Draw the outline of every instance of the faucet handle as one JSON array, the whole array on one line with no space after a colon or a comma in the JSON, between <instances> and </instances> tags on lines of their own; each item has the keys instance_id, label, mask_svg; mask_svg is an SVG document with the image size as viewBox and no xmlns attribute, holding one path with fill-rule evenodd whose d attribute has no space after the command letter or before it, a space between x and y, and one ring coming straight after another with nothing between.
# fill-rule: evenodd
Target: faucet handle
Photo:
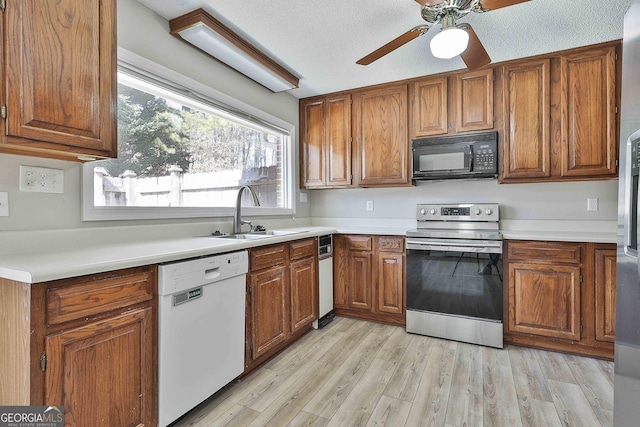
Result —
<instances>
[{"instance_id":1,"label":"faucet handle","mask_svg":"<svg viewBox=\"0 0 640 427\"><path fill-rule=\"evenodd\" d=\"M251 221L243 220L241 220L240 223L240 228L243 225L249 225L250 227L250 231L253 231L253 227L251 223Z\"/></svg>"}]
</instances>

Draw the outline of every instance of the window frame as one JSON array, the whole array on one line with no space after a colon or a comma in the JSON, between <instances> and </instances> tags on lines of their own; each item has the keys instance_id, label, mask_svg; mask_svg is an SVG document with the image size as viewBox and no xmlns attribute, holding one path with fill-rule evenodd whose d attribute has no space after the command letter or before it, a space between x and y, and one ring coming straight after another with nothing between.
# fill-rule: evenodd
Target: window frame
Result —
<instances>
[{"instance_id":1,"label":"window frame","mask_svg":"<svg viewBox=\"0 0 640 427\"><path fill-rule=\"evenodd\" d=\"M261 125L270 126L275 129L279 129L288 134L283 140L282 161L285 172L282 177L284 198L288 207L280 208L243 206L243 216L294 216L296 212L294 175L296 168L295 160L296 130L294 125L183 75L122 48L118 46L118 64L130 70L134 70L143 75L148 75L170 84L184 92L190 92L201 96L198 101L207 100L217 107L239 114L241 119L251 118ZM234 207L154 207L94 206L94 163L88 162L82 165L82 221L170 219L205 218L233 217Z\"/></svg>"}]
</instances>

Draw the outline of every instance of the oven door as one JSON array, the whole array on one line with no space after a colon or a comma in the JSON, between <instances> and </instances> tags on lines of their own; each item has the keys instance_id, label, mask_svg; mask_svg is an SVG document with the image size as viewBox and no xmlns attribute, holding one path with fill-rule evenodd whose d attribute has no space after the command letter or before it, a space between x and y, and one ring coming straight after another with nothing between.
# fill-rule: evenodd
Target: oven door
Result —
<instances>
[{"instance_id":1,"label":"oven door","mask_svg":"<svg viewBox=\"0 0 640 427\"><path fill-rule=\"evenodd\" d=\"M408 239L406 255L407 331L427 335L502 348L503 292L503 271L500 241L487 241L480 244L448 239Z\"/></svg>"}]
</instances>

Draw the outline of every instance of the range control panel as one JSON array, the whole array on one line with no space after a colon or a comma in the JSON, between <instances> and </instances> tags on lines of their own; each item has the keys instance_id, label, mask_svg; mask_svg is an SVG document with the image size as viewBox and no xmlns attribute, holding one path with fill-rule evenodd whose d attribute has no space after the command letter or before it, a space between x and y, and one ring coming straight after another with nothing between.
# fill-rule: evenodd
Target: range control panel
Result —
<instances>
[{"instance_id":1,"label":"range control panel","mask_svg":"<svg viewBox=\"0 0 640 427\"><path fill-rule=\"evenodd\" d=\"M421 221L470 221L495 222L499 221L499 204L449 204L445 205L425 204L419 204L417 207L416 220Z\"/></svg>"}]
</instances>

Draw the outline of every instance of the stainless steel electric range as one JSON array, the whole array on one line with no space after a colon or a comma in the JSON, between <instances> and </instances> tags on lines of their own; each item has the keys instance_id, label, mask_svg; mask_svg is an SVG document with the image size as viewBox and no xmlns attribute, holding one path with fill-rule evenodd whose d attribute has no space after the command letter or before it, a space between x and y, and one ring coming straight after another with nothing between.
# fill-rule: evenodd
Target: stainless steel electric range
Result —
<instances>
[{"instance_id":1,"label":"stainless steel electric range","mask_svg":"<svg viewBox=\"0 0 640 427\"><path fill-rule=\"evenodd\" d=\"M495 204L452 204L440 205L422 204L417 206L417 229L407 231L407 303L406 332L466 342L499 348L503 348L503 294L502 237L499 231L499 206Z\"/></svg>"}]
</instances>

